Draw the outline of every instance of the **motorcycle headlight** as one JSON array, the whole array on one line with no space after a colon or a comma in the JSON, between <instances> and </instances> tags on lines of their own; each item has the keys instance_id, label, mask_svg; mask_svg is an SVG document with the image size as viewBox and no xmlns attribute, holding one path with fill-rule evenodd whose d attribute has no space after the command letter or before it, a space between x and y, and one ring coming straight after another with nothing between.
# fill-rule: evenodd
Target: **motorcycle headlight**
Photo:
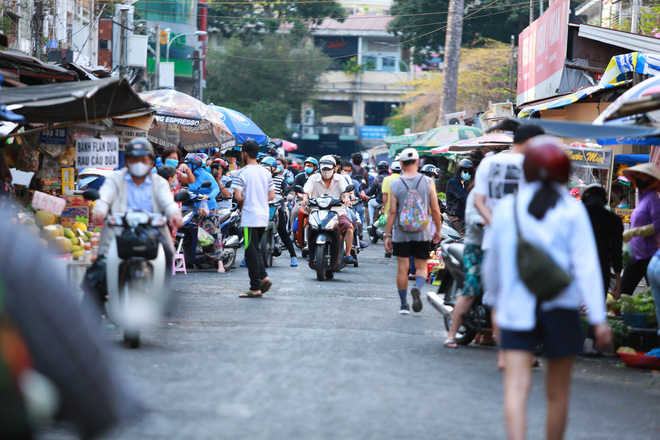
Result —
<instances>
[{"instance_id":1,"label":"motorcycle headlight","mask_svg":"<svg viewBox=\"0 0 660 440\"><path fill-rule=\"evenodd\" d=\"M329 197L322 197L317 200L318 207L325 209L329 207L331 202L331 198Z\"/></svg>"},{"instance_id":2,"label":"motorcycle headlight","mask_svg":"<svg viewBox=\"0 0 660 440\"><path fill-rule=\"evenodd\" d=\"M334 217L329 220L325 228L326 229L334 229L338 222L338 217L336 214Z\"/></svg>"},{"instance_id":3,"label":"motorcycle headlight","mask_svg":"<svg viewBox=\"0 0 660 440\"><path fill-rule=\"evenodd\" d=\"M314 212L309 216L309 220L308 221L311 228L315 229L319 228L320 224L320 220L318 214L318 212Z\"/></svg>"},{"instance_id":4,"label":"motorcycle headlight","mask_svg":"<svg viewBox=\"0 0 660 440\"><path fill-rule=\"evenodd\" d=\"M142 224L150 224L150 216L148 212L140 211L133 211L125 214L126 222L130 228L134 228Z\"/></svg>"}]
</instances>

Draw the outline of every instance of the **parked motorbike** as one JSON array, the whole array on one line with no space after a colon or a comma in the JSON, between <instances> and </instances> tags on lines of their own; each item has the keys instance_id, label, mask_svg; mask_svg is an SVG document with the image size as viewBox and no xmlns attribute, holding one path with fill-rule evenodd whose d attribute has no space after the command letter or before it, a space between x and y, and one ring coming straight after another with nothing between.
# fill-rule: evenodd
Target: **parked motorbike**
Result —
<instances>
[{"instance_id":1,"label":"parked motorbike","mask_svg":"<svg viewBox=\"0 0 660 440\"><path fill-rule=\"evenodd\" d=\"M334 273L345 267L345 247L344 238L340 231L338 224L339 216L336 212L332 211L332 207L339 206L343 203L341 199L334 198L328 194L308 200L311 211L308 221L307 236L310 256L309 261L310 268L316 270L318 281L334 278ZM354 185L349 185L344 192L353 192Z\"/></svg>"},{"instance_id":2,"label":"parked motorbike","mask_svg":"<svg viewBox=\"0 0 660 440\"><path fill-rule=\"evenodd\" d=\"M465 271L463 263L463 255L465 246L458 232L448 222L443 224L442 233L443 238L440 247L445 269L439 276L441 280L437 293L429 292L427 297L431 305L443 315L446 328L448 331L451 325L453 310L457 299L463 287L465 276ZM468 312L463 315L463 322L456 335L456 342L460 345L467 345L473 340L477 333L482 333L492 330L491 315L491 309L482 303L482 294L474 299Z\"/></svg>"},{"instance_id":3,"label":"parked motorbike","mask_svg":"<svg viewBox=\"0 0 660 440\"><path fill-rule=\"evenodd\" d=\"M167 265L165 251L155 229L167 225L167 217L141 210L122 213L112 213L106 219L106 225L116 229L116 237L111 242L105 257L107 295L104 302L106 316L116 325L122 329L124 340L132 349L140 346L140 332L142 328L157 323L170 304L170 291L166 282ZM98 190L86 190L83 197L88 200L97 200L99 196ZM181 200L177 194L177 201Z\"/></svg>"}]
</instances>

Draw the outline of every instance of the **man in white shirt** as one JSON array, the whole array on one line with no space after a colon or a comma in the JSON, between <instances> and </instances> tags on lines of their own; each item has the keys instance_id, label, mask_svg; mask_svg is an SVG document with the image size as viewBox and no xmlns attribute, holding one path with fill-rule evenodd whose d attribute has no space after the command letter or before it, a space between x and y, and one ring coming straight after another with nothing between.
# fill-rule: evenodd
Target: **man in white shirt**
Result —
<instances>
[{"instance_id":1,"label":"man in white shirt","mask_svg":"<svg viewBox=\"0 0 660 440\"><path fill-rule=\"evenodd\" d=\"M343 200L344 205L331 208L338 214L338 225L341 232L344 236L346 251L346 264L354 264L356 261L355 257L351 255L354 229L351 222L347 216L346 206L350 204L350 197L351 193L346 193L345 190L349 185L346 179L342 176L335 173L336 165L336 160L331 156L327 155L322 157L319 162L321 173L313 175L309 177L304 187L304 194L302 205L306 207L310 198L315 198L322 195L329 195Z\"/></svg>"},{"instance_id":2,"label":"man in white shirt","mask_svg":"<svg viewBox=\"0 0 660 440\"><path fill-rule=\"evenodd\" d=\"M245 293L240 295L241 298L252 298L261 297L272 285L267 273L260 248L260 243L266 227L268 226L269 210L268 202L275 198L275 190L271 173L257 163L257 156L259 152L259 146L254 140L247 140L242 147L242 155L243 161L246 165L238 172L232 184L234 191L234 197L242 210L241 224L244 229L245 239L245 258L250 280L250 289Z\"/></svg>"}]
</instances>

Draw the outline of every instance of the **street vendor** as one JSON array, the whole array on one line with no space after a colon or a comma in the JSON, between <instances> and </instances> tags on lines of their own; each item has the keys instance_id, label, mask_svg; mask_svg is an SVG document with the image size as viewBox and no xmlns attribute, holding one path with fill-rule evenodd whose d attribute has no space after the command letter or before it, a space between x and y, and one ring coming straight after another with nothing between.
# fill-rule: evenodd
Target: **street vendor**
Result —
<instances>
[{"instance_id":1,"label":"street vendor","mask_svg":"<svg viewBox=\"0 0 660 440\"><path fill-rule=\"evenodd\" d=\"M625 268L622 279L622 293L632 295L639 282L646 273L649 262L660 246L660 199L657 194L660 189L660 171L654 163L645 163L623 170L624 174L639 191L639 203L631 215L631 228L623 232L623 240L630 243L632 260Z\"/></svg>"},{"instance_id":2,"label":"street vendor","mask_svg":"<svg viewBox=\"0 0 660 440\"><path fill-rule=\"evenodd\" d=\"M474 175L474 166L471 160L467 159L463 159L458 162L457 170L455 176L451 178L447 184L446 191L446 200L447 212L450 222L463 238L465 235L465 216L466 202L468 195L466 191L466 187Z\"/></svg>"}]
</instances>

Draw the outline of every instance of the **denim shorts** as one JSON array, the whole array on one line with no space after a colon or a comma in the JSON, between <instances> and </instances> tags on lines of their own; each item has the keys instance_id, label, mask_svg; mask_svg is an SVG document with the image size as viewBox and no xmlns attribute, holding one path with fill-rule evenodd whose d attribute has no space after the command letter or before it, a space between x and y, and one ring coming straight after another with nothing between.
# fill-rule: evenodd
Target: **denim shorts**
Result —
<instances>
[{"instance_id":1,"label":"denim shorts","mask_svg":"<svg viewBox=\"0 0 660 440\"><path fill-rule=\"evenodd\" d=\"M558 359L573 356L583 350L584 336L578 311L573 309L557 309L542 311L537 306L536 317L536 327L529 331L515 331L501 328L500 348L504 350L520 350L534 352L539 343L543 343L543 356L550 359Z\"/></svg>"}]
</instances>

